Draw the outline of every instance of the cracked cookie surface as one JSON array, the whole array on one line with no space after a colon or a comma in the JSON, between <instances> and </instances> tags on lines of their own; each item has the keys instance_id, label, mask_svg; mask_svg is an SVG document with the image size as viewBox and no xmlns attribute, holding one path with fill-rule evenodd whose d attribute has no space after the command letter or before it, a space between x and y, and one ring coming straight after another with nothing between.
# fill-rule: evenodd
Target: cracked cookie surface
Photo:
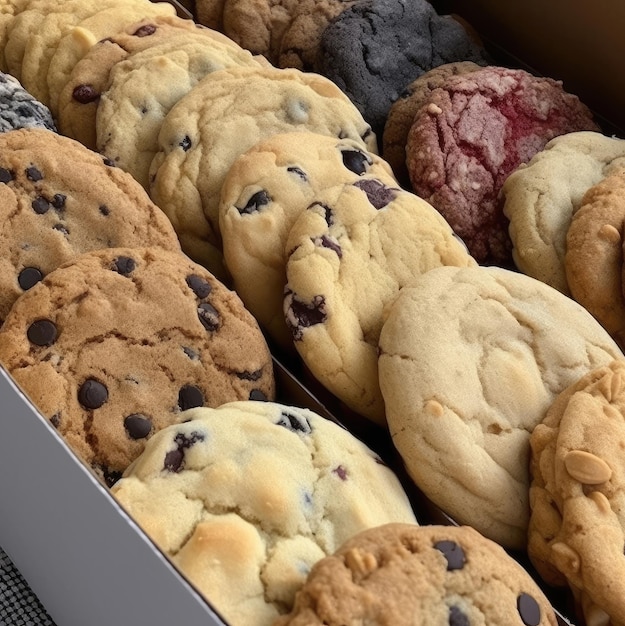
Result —
<instances>
[{"instance_id":1,"label":"cracked cookie surface","mask_svg":"<svg viewBox=\"0 0 625 626\"><path fill-rule=\"evenodd\" d=\"M225 262L233 278L236 291L259 322L282 347L292 350L292 336L284 321L283 309L284 287L286 283L286 243L289 232L298 215L305 210L320 191L343 182L354 182L372 177L385 181L388 186L396 186L396 182L387 163L376 155L364 149L359 142L349 139L340 139L315 133L283 133L268 137L237 158L226 175L221 191L219 215Z\"/></svg>"},{"instance_id":2,"label":"cracked cookie surface","mask_svg":"<svg viewBox=\"0 0 625 626\"><path fill-rule=\"evenodd\" d=\"M467 526L418 526L394 523L363 531L343 544L335 553L316 564L296 598L293 611L275 622L274 626L342 626L346 624L413 626L466 626L470 624L487 624L491 626L556 626L556 618L547 598L530 575L498 545Z\"/></svg>"},{"instance_id":3,"label":"cracked cookie surface","mask_svg":"<svg viewBox=\"0 0 625 626\"><path fill-rule=\"evenodd\" d=\"M474 266L475 262L441 215L430 205L416 195L371 177L327 189L316 195L308 208L300 214L292 226L285 247L287 251L284 315L299 354L318 380L357 413L381 425L386 425L383 399L378 384L377 351L384 310L397 296L400 290L421 274L441 265Z\"/></svg>"},{"instance_id":4,"label":"cracked cookie surface","mask_svg":"<svg viewBox=\"0 0 625 626\"><path fill-rule=\"evenodd\" d=\"M0 362L74 451L110 485L143 449L148 438L164 426L177 422L183 410L197 406L216 406L229 401L255 399L274 399L274 383L271 356L257 324L238 298L207 271L180 253L154 248L118 248L86 253L52 272L20 297L12 308L0 333Z\"/></svg>"},{"instance_id":5,"label":"cracked cookie surface","mask_svg":"<svg viewBox=\"0 0 625 626\"><path fill-rule=\"evenodd\" d=\"M267 626L280 614L290 610L294 595L314 563L362 530L392 521L416 524L414 514L400 483L392 471L368 448L346 430L308 410L274 403L234 402L215 409L194 409L185 413L186 422L159 432L148 444L144 453L132 464L111 492L143 529L233 626L248 624Z\"/></svg>"},{"instance_id":6,"label":"cracked cookie surface","mask_svg":"<svg viewBox=\"0 0 625 626\"><path fill-rule=\"evenodd\" d=\"M159 137L159 151L152 161L150 195L170 218L187 254L219 275L222 261L219 227L219 197L225 176L235 159L262 139L277 133L309 131L357 141L367 150L377 153L377 139L356 108L339 88L325 77L292 69L234 67L209 74L173 107L164 120Z\"/></svg>"},{"instance_id":7,"label":"cracked cookie surface","mask_svg":"<svg viewBox=\"0 0 625 626\"><path fill-rule=\"evenodd\" d=\"M522 163L527 162L553 138L570 132L599 129L587 107L575 96L564 91L561 83L550 78L536 77L524 71L491 66L470 73L448 77L440 87L432 91L428 99L416 113L408 135L406 150L407 165L413 189L437 208L466 243L472 255L481 263L510 265L512 244L508 232L508 223L499 194L506 177Z\"/></svg>"},{"instance_id":8,"label":"cracked cookie surface","mask_svg":"<svg viewBox=\"0 0 625 626\"><path fill-rule=\"evenodd\" d=\"M561 393L554 401L541 424L536 427L530 439L532 450L531 469L533 477L530 494L532 509L528 538L528 554L541 575L550 585L564 585L568 582L582 607L588 624L610 624L615 626L625 624L625 568L623 553L625 542L625 463L623 459L625 444L625 360L618 359L585 375Z\"/></svg>"},{"instance_id":9,"label":"cracked cookie surface","mask_svg":"<svg viewBox=\"0 0 625 626\"><path fill-rule=\"evenodd\" d=\"M108 164L101 155L89 150L77 142L47 130L30 128L0 134L0 322L4 320L15 300L55 268L84 252L105 248L152 246L179 252L180 246L175 231L166 216L150 199L138 183L130 175Z\"/></svg>"},{"instance_id":10,"label":"cracked cookie surface","mask_svg":"<svg viewBox=\"0 0 625 626\"><path fill-rule=\"evenodd\" d=\"M507 270L493 267L455 268L435 268L419 277L412 286L403 290L391 308L380 335L379 375L390 432L411 476L424 493L458 523L471 525L486 536L507 547L524 548L529 517L529 437L559 393L589 371L623 356L617 345L593 317L577 303L538 280Z\"/></svg>"}]
</instances>

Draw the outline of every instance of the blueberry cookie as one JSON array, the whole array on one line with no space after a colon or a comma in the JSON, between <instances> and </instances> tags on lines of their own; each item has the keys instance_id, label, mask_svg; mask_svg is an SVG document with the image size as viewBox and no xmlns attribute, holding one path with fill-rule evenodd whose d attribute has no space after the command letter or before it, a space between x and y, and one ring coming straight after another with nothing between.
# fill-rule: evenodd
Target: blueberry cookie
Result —
<instances>
[{"instance_id":1,"label":"blueberry cookie","mask_svg":"<svg viewBox=\"0 0 625 626\"><path fill-rule=\"evenodd\" d=\"M622 158L620 167L615 168L604 178L587 190L581 201L581 205L572 218L566 234L566 252L564 258L567 282L573 298L590 311L601 324L605 327L621 346L625 346L625 298L623 286L623 238L625 230L625 162Z\"/></svg>"},{"instance_id":2,"label":"blueberry cookie","mask_svg":"<svg viewBox=\"0 0 625 626\"><path fill-rule=\"evenodd\" d=\"M384 181L389 187L397 186L388 164L376 155L365 150L360 143L350 139L340 139L315 133L294 133L275 134L256 144L236 159L225 177L220 196L219 217L225 262L234 282L234 288L262 326L284 348L292 347L292 335L285 323L282 306L286 279L286 241L291 227L299 214L307 208L317 194L327 188L343 182L354 182L372 177Z\"/></svg>"},{"instance_id":3,"label":"blueberry cookie","mask_svg":"<svg viewBox=\"0 0 625 626\"><path fill-rule=\"evenodd\" d=\"M42 103L37 100L27 91L23 87L17 79L8 74L0 73L0 132L25 128L43 128L57 132L50 110Z\"/></svg>"},{"instance_id":4,"label":"blueberry cookie","mask_svg":"<svg viewBox=\"0 0 625 626\"><path fill-rule=\"evenodd\" d=\"M625 474L623 451L625 444L625 360L619 359L589 373L562 392L555 400L541 424L537 425L531 436L533 477L530 494L532 513L530 521L528 551L531 559L543 578L552 585L569 584L583 609L588 624L625 624L625 568L623 553L625 538L625 514L623 508L623 478Z\"/></svg>"},{"instance_id":5,"label":"blueberry cookie","mask_svg":"<svg viewBox=\"0 0 625 626\"><path fill-rule=\"evenodd\" d=\"M224 178L235 159L259 141L273 134L308 131L336 137L354 139L365 149L377 153L376 138L356 108L339 88L326 78L292 69L234 67L209 74L173 107L164 120L159 137L159 150L151 165L151 196L170 218L182 243L183 250L192 258L219 274L222 270L221 240L219 232L219 198Z\"/></svg>"},{"instance_id":6,"label":"blueberry cookie","mask_svg":"<svg viewBox=\"0 0 625 626\"><path fill-rule=\"evenodd\" d=\"M381 138L390 107L404 90L406 86L423 73L441 64L457 61L486 62L483 49L475 44L462 25L450 16L439 16L428 0L361 0L341 12L323 31L313 70L328 77L347 93L377 135Z\"/></svg>"},{"instance_id":7,"label":"blueberry cookie","mask_svg":"<svg viewBox=\"0 0 625 626\"><path fill-rule=\"evenodd\" d=\"M287 254L284 314L298 352L315 377L355 412L382 425L386 425L383 399L378 384L377 350L384 309L396 298L401 289L420 275L442 265L469 267L476 264L442 216L427 202L413 194L370 178L330 188L316 195L309 207L299 215L290 231L286 245Z\"/></svg>"},{"instance_id":8,"label":"blueberry cookie","mask_svg":"<svg viewBox=\"0 0 625 626\"><path fill-rule=\"evenodd\" d=\"M565 295L537 280L512 271L494 267L455 268L441 266L421 275L411 287L403 289L388 313L380 335L379 375L392 439L414 481L431 500L460 523L471 525L484 535L507 547L524 548L529 517L529 434L541 422L557 394L591 370L623 356L611 337L586 310Z\"/></svg>"},{"instance_id":9,"label":"blueberry cookie","mask_svg":"<svg viewBox=\"0 0 625 626\"><path fill-rule=\"evenodd\" d=\"M409 132L406 147L407 166L414 191L432 203L445 217L457 234L464 239L472 255L481 263L511 265L511 242L499 192L507 176L522 163L527 162L553 138L569 132L598 129L588 108L575 96L564 91L561 82L548 78L534 76L522 70L490 66L473 72L447 78L441 86L433 90L428 99L417 112Z\"/></svg>"},{"instance_id":10,"label":"blueberry cookie","mask_svg":"<svg viewBox=\"0 0 625 626\"><path fill-rule=\"evenodd\" d=\"M45 77L47 84L50 110L57 116L59 101L59 94L69 79L73 68L96 42L111 36L141 20L161 15L175 16L175 8L168 2L149 2L130 3L101 10L78 23L73 27L56 42L54 51L50 58Z\"/></svg>"},{"instance_id":11,"label":"blueberry cookie","mask_svg":"<svg viewBox=\"0 0 625 626\"><path fill-rule=\"evenodd\" d=\"M171 108L203 78L212 72L235 66L261 67L248 50L219 42L206 34L202 28L163 39L144 50L131 55L111 68L106 89L101 96L96 117L96 140L98 150L112 160L120 167L131 174L147 189L151 161L158 150L158 135L164 119Z\"/></svg>"},{"instance_id":12,"label":"blueberry cookie","mask_svg":"<svg viewBox=\"0 0 625 626\"><path fill-rule=\"evenodd\" d=\"M217 406L230 401L274 398L274 383L271 356L257 324L236 296L205 270L180 253L157 248L117 248L85 253L51 272L16 301L0 331L0 362L73 450L109 484L113 483L145 446L146 440L162 427L179 421L183 410L199 406Z\"/></svg>"},{"instance_id":13,"label":"blueberry cookie","mask_svg":"<svg viewBox=\"0 0 625 626\"><path fill-rule=\"evenodd\" d=\"M448 76L462 74L479 69L481 66L471 61L461 61L443 64L427 71L410 83L393 103L389 110L382 137L383 144L382 153L391 166L397 178L405 188L410 189L410 181L406 164L406 147L407 139L415 114L429 96L432 90L440 86Z\"/></svg>"},{"instance_id":14,"label":"blueberry cookie","mask_svg":"<svg viewBox=\"0 0 625 626\"><path fill-rule=\"evenodd\" d=\"M580 207L584 194L616 167L625 167L625 140L606 136L597 132L583 131L566 134L553 139L527 163L521 165L508 176L502 187L502 194L504 199L503 212L509 220L509 233L513 244L512 257L518 269L554 287L568 295L570 291L566 277L565 258L567 247L567 232L574 214Z\"/></svg>"},{"instance_id":15,"label":"blueberry cookie","mask_svg":"<svg viewBox=\"0 0 625 626\"><path fill-rule=\"evenodd\" d=\"M274 403L234 402L215 409L194 409L184 413L185 423L162 430L147 443L145 452L131 465L112 491L116 499L231 625L269 626L277 616L290 610L294 596L313 564L337 549L339 545L362 530L390 522L417 524L412 509L396 476L370 449L341 427L308 410Z\"/></svg>"},{"instance_id":16,"label":"blueberry cookie","mask_svg":"<svg viewBox=\"0 0 625 626\"><path fill-rule=\"evenodd\" d=\"M275 621L274 626L341 626L348 624L411 626L467 626L471 624L487 624L491 626L556 626L556 617L547 598L527 571L498 545L467 526L421 526L393 523L362 531L342 545L334 554L323 559L315 565L297 596L293 612Z\"/></svg>"},{"instance_id":17,"label":"blueberry cookie","mask_svg":"<svg viewBox=\"0 0 625 626\"><path fill-rule=\"evenodd\" d=\"M105 162L102 156L89 150L73 140L42 129L25 129L0 134L0 263L0 322L4 320L15 300L55 268L83 252L110 247L159 247L174 251L180 251L179 242L169 220L131 176Z\"/></svg>"}]
</instances>

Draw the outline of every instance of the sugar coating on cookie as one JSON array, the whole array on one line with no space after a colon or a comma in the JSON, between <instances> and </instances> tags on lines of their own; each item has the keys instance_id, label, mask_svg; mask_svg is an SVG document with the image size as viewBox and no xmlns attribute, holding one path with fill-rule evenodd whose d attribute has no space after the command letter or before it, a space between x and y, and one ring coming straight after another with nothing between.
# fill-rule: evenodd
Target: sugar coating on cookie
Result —
<instances>
[{"instance_id":1,"label":"sugar coating on cookie","mask_svg":"<svg viewBox=\"0 0 625 626\"><path fill-rule=\"evenodd\" d=\"M428 0L362 0L343 10L323 31L313 70L328 77L347 93L380 138L390 107L409 83L426 71L438 65L454 61L486 62L483 49L474 43L461 24L449 16L438 15Z\"/></svg>"},{"instance_id":2,"label":"sugar coating on cookie","mask_svg":"<svg viewBox=\"0 0 625 626\"><path fill-rule=\"evenodd\" d=\"M471 624L540 626L556 625L556 618L548 599L527 571L498 545L467 526L462 527L430 525L425 526L391 523L363 531L347 541L333 554L323 559L315 565L297 596L293 612L275 621L275 626L340 626L347 624L414 626L465 626Z\"/></svg>"},{"instance_id":3,"label":"sugar coating on cookie","mask_svg":"<svg viewBox=\"0 0 625 626\"><path fill-rule=\"evenodd\" d=\"M308 410L274 403L233 402L214 409L194 409L185 413L185 423L161 431L149 441L145 451L111 490L116 499L230 624L269 626L277 616L290 610L295 593L316 561L335 551L339 545L362 530L390 522L416 524L414 513L396 476L378 456L346 430Z\"/></svg>"},{"instance_id":4,"label":"sugar coating on cookie","mask_svg":"<svg viewBox=\"0 0 625 626\"><path fill-rule=\"evenodd\" d=\"M110 485L142 450L147 439L162 427L179 421L182 410L198 406L216 406L233 400L274 399L274 383L271 356L257 324L236 295L221 284L209 272L182 254L155 248L116 248L86 253L54 270L20 297L11 310L0 332L0 362L81 459Z\"/></svg>"},{"instance_id":5,"label":"sugar coating on cookie","mask_svg":"<svg viewBox=\"0 0 625 626\"><path fill-rule=\"evenodd\" d=\"M286 281L286 243L289 232L297 216L307 208L318 193L327 188L343 182L354 182L368 178L377 178L392 187L397 185L388 164L378 156L364 149L360 143L350 139L340 139L316 133L282 133L273 135L258 143L236 159L225 177L220 196L219 217L225 262L234 282L235 289L259 322L282 347L292 347L292 335L285 323L282 306Z\"/></svg>"},{"instance_id":6,"label":"sugar coating on cookie","mask_svg":"<svg viewBox=\"0 0 625 626\"><path fill-rule=\"evenodd\" d=\"M56 127L50 111L45 105L37 100L27 91L23 87L17 79L8 74L0 72L0 132L36 127L43 128L56 132Z\"/></svg>"},{"instance_id":7,"label":"sugar coating on cookie","mask_svg":"<svg viewBox=\"0 0 625 626\"><path fill-rule=\"evenodd\" d=\"M566 234L566 252L564 258L566 277L573 298L589 310L621 346L625 346L625 297L623 289L623 237L625 230L625 164L622 159L620 165L609 172L607 176L588 189L581 200L581 206L573 216Z\"/></svg>"},{"instance_id":8,"label":"sugar coating on cookie","mask_svg":"<svg viewBox=\"0 0 625 626\"><path fill-rule=\"evenodd\" d=\"M406 149L407 165L413 189L433 204L446 218L477 260L485 263L510 264L512 246L499 192L507 176L522 163L526 162L555 137L569 132L598 129L588 108L575 96L564 91L561 82L548 78L536 77L522 70L488 67L466 74L448 77L442 86L432 91L428 101L417 112L408 135Z\"/></svg>"},{"instance_id":9,"label":"sugar coating on cookie","mask_svg":"<svg viewBox=\"0 0 625 626\"><path fill-rule=\"evenodd\" d=\"M566 277L565 261L567 233L574 215L580 207L584 195L588 189L598 183L614 168L625 165L625 140L590 131L581 131L563 135L553 139L527 163L521 165L508 176L501 189L504 200L503 212L509 220L509 233L513 245L512 256L516 266L523 272L548 284L569 295L570 291Z\"/></svg>"},{"instance_id":10,"label":"sugar coating on cookie","mask_svg":"<svg viewBox=\"0 0 625 626\"><path fill-rule=\"evenodd\" d=\"M384 403L378 382L378 342L385 309L397 296L400 290L420 275L442 265L470 267L476 264L444 219L432 206L414 194L374 179L367 179L330 188L316 195L310 206L301 213L291 228L286 245L287 252L284 315L299 354L317 379L352 409L367 418L382 425L386 425Z\"/></svg>"},{"instance_id":11,"label":"sugar coating on cookie","mask_svg":"<svg viewBox=\"0 0 625 626\"><path fill-rule=\"evenodd\" d=\"M149 198L145 192L131 176L105 162L101 155L89 150L77 142L46 130L32 128L0 134L0 277L0 321L4 320L15 300L55 268L84 252L105 248L153 246L180 252L178 239L167 217Z\"/></svg>"},{"instance_id":12,"label":"sugar coating on cookie","mask_svg":"<svg viewBox=\"0 0 625 626\"><path fill-rule=\"evenodd\" d=\"M218 271L222 261L219 228L219 197L224 178L235 159L259 141L273 134L296 131L315 132L340 138L346 137L360 142L364 149L377 153L377 145L375 136L356 108L339 88L325 77L291 69L234 67L209 74L172 108L164 120L159 137L159 151L154 158L150 170L151 180L150 195L169 216L187 254L213 271Z\"/></svg>"},{"instance_id":13,"label":"sugar coating on cookie","mask_svg":"<svg viewBox=\"0 0 625 626\"><path fill-rule=\"evenodd\" d=\"M539 281L512 271L494 267L455 268L443 267L430 270L402 291L391 307L380 335L379 377L391 434L412 478L427 496L459 523L468 524L505 547L524 548L529 512L529 434L540 423L557 394L589 371L623 355L611 337L585 309L563 294Z\"/></svg>"},{"instance_id":14,"label":"sugar coating on cookie","mask_svg":"<svg viewBox=\"0 0 625 626\"><path fill-rule=\"evenodd\" d=\"M531 436L531 469L533 477L530 494L532 509L528 537L528 554L541 575L551 585L570 584L578 596L583 596L582 604L588 624L621 624L625 618L625 582L623 556L625 540L625 516L623 512L623 481L625 474L623 451L625 444L625 361L621 358L588 373L558 395L541 424L537 425Z\"/></svg>"},{"instance_id":15,"label":"sugar coating on cookie","mask_svg":"<svg viewBox=\"0 0 625 626\"><path fill-rule=\"evenodd\" d=\"M101 96L96 117L97 149L134 177L148 190L150 165L159 147L158 136L164 119L173 106L203 78L210 73L230 67L239 66L261 67L248 50L219 42L207 34L206 29L196 29L173 37L169 37L117 63L111 68L106 89Z\"/></svg>"}]
</instances>

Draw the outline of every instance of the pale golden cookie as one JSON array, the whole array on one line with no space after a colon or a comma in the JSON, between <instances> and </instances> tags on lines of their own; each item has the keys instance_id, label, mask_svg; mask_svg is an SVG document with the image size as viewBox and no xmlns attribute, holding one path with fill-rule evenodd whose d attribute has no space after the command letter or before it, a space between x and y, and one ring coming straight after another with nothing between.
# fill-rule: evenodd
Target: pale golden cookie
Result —
<instances>
[{"instance_id":1,"label":"pale golden cookie","mask_svg":"<svg viewBox=\"0 0 625 626\"><path fill-rule=\"evenodd\" d=\"M573 216L567 233L565 262L566 276L573 298L589 310L612 335L621 346L625 345L625 294L623 281L625 268L623 264L623 238L625 231L625 168L615 169L606 177L587 191L578 210Z\"/></svg>"},{"instance_id":2,"label":"pale golden cookie","mask_svg":"<svg viewBox=\"0 0 625 626\"><path fill-rule=\"evenodd\" d=\"M159 432L148 443L145 451L112 489L115 498L232 626L269 626L277 616L291 610L294 596L313 564L337 549L339 545L362 530L390 522L417 524L407 497L394 473L368 448L346 430L308 410L274 403L234 402L215 409L194 409L183 414L186 422Z\"/></svg>"},{"instance_id":3,"label":"pale golden cookie","mask_svg":"<svg viewBox=\"0 0 625 626\"><path fill-rule=\"evenodd\" d=\"M291 229L285 246L287 283L285 290L284 314L298 352L315 377L350 408L359 414L381 425L386 425L384 403L378 383L378 342L385 308L390 305L404 287L411 284L418 276L443 265L469 267L477 265L443 217L426 201L411 193L373 178L369 178L329 188L317 194L307 209L300 214Z\"/></svg>"},{"instance_id":4,"label":"pale golden cookie","mask_svg":"<svg viewBox=\"0 0 625 626\"><path fill-rule=\"evenodd\" d=\"M491 267L458 268L441 266L421 275L410 288L404 288L390 310L380 336L379 374L391 436L413 480L430 499L459 523L471 525L488 537L507 547L525 548L529 509L529 437L534 427L540 423L557 394L586 373L623 355L609 335L587 311L565 295L537 280L512 271Z\"/></svg>"},{"instance_id":5,"label":"pale golden cookie","mask_svg":"<svg viewBox=\"0 0 625 626\"><path fill-rule=\"evenodd\" d=\"M7 40L7 32L15 16L20 13L27 4L28 0L3 0L0 3L0 71L7 72L6 60L4 56L4 50Z\"/></svg>"},{"instance_id":6,"label":"pale golden cookie","mask_svg":"<svg viewBox=\"0 0 625 626\"><path fill-rule=\"evenodd\" d=\"M566 277L565 260L567 232L574 214L579 209L584 194L589 188L598 183L614 168L625 165L625 140L607 136L591 131L582 131L563 135L552 140L527 163L522 165L509 175L502 187L503 211L509 221L509 233L513 244L512 257L519 270L552 286L570 296L570 291Z\"/></svg>"},{"instance_id":7,"label":"pale golden cookie","mask_svg":"<svg viewBox=\"0 0 625 626\"><path fill-rule=\"evenodd\" d=\"M625 625L625 565L623 553L625 542L625 461L623 453L625 446L625 360L619 359L589 373L566 389L557 397L544 418L531 435L533 479L530 494L532 513L529 526L529 555L543 578L551 584L569 584L582 606L589 626L604 624L619 626Z\"/></svg>"},{"instance_id":8,"label":"pale golden cookie","mask_svg":"<svg viewBox=\"0 0 625 626\"><path fill-rule=\"evenodd\" d=\"M175 105L165 118L159 137L159 151L152 161L150 195L170 218L187 254L219 275L224 271L219 230L219 198L224 178L235 159L259 141L273 134L296 131L314 132L336 137L355 139L366 149L378 153L375 136L356 108L336 85L324 77L291 69L235 67L209 74Z\"/></svg>"}]
</instances>

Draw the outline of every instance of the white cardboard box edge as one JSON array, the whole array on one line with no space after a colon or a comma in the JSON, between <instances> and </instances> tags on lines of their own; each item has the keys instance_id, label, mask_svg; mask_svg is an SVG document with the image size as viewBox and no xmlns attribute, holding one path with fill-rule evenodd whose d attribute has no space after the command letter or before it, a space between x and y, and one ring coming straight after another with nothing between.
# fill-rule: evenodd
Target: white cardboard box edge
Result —
<instances>
[{"instance_id":1,"label":"white cardboard box edge","mask_svg":"<svg viewBox=\"0 0 625 626\"><path fill-rule=\"evenodd\" d=\"M0 536L3 548L28 582L58 626L167 626L183 622L187 626L224 626L224 622L207 604L127 515L108 492L75 456L14 383L4 369L0 368Z\"/></svg>"}]
</instances>

